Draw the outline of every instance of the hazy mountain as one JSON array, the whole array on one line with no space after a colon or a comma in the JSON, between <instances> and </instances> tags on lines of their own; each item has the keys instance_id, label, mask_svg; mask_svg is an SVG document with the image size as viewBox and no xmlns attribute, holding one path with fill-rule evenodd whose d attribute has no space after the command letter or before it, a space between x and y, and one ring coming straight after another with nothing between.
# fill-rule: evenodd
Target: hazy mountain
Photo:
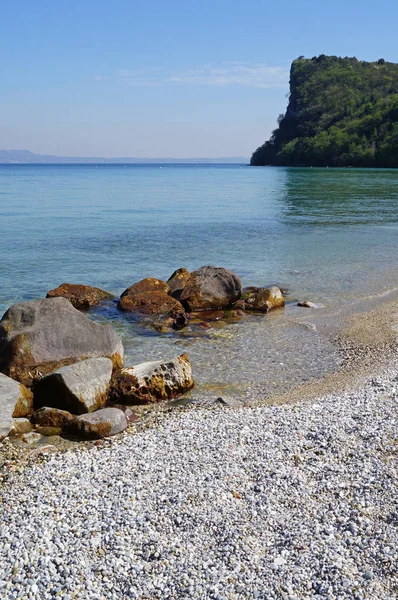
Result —
<instances>
[{"instance_id":1,"label":"hazy mountain","mask_svg":"<svg viewBox=\"0 0 398 600\"><path fill-rule=\"evenodd\" d=\"M0 150L0 163L5 164L86 164L127 164L146 163L150 164L159 163L182 164L198 163L201 164L211 163L218 164L248 164L249 160L248 157L228 157L206 158L143 158L120 157L116 158L92 157L68 157L49 155L45 155L33 153L27 150Z\"/></svg>"}]
</instances>

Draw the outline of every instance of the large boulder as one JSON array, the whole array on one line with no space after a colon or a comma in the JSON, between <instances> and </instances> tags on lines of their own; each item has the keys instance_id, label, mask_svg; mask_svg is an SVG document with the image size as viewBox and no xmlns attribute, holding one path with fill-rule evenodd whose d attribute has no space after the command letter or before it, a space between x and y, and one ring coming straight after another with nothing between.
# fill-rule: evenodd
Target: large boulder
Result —
<instances>
[{"instance_id":1,"label":"large boulder","mask_svg":"<svg viewBox=\"0 0 398 600\"><path fill-rule=\"evenodd\" d=\"M43 427L60 428L64 429L75 418L70 412L63 410L51 407L42 407L34 412L31 418L31 422L36 425Z\"/></svg>"},{"instance_id":2,"label":"large boulder","mask_svg":"<svg viewBox=\"0 0 398 600\"><path fill-rule=\"evenodd\" d=\"M31 391L21 384L3 374L0 373L0 440L9 434L14 428L15 423L14 419L30 416L33 411L33 395Z\"/></svg>"},{"instance_id":3,"label":"large boulder","mask_svg":"<svg viewBox=\"0 0 398 600\"><path fill-rule=\"evenodd\" d=\"M124 368L117 372L112 383L112 398L116 401L129 404L147 404L176 397L186 392L194 386L191 363L186 355L183 354L168 361L158 361L146 362L132 367Z\"/></svg>"},{"instance_id":4,"label":"large boulder","mask_svg":"<svg viewBox=\"0 0 398 600\"><path fill-rule=\"evenodd\" d=\"M190 271L184 268L180 268L175 271L168 280L167 283L170 289L170 294L177 299L179 299L183 290L191 275Z\"/></svg>"},{"instance_id":5,"label":"large boulder","mask_svg":"<svg viewBox=\"0 0 398 600\"><path fill-rule=\"evenodd\" d=\"M123 364L123 346L120 338L111 327L95 323L75 308L64 298L50 298L15 304L7 311L0 322L0 371L28 386L43 375L53 371L58 368L87 358L98 357L107 357L111 359L114 366L120 368Z\"/></svg>"},{"instance_id":6,"label":"large boulder","mask_svg":"<svg viewBox=\"0 0 398 600\"><path fill-rule=\"evenodd\" d=\"M107 358L91 358L63 367L46 376L39 380L34 389L35 405L53 407L68 411L74 414L82 414L92 412L104 406L108 397L113 368L112 361Z\"/></svg>"},{"instance_id":7,"label":"large boulder","mask_svg":"<svg viewBox=\"0 0 398 600\"><path fill-rule=\"evenodd\" d=\"M181 303L188 308L189 311L221 309L229 306L235 302L240 298L242 286L238 276L228 269L210 266L203 266L192 273L185 285L180 297Z\"/></svg>"},{"instance_id":8,"label":"large boulder","mask_svg":"<svg viewBox=\"0 0 398 600\"><path fill-rule=\"evenodd\" d=\"M144 294L152 292L164 292L165 294L169 294L170 290L169 286L164 281L154 278L146 278L136 283L129 287L121 294L121 299L125 296L131 296L139 294Z\"/></svg>"},{"instance_id":9,"label":"large boulder","mask_svg":"<svg viewBox=\"0 0 398 600\"><path fill-rule=\"evenodd\" d=\"M245 309L260 312L267 312L274 309L279 308L284 306L285 302L282 292L277 286L273 286L269 288L245 288L243 295L245 305Z\"/></svg>"},{"instance_id":10,"label":"large boulder","mask_svg":"<svg viewBox=\"0 0 398 600\"><path fill-rule=\"evenodd\" d=\"M99 305L103 300L112 299L114 296L108 292L96 287L80 284L63 283L58 287L52 290L47 293L47 298L59 297L63 297L70 301L74 307L80 310L86 310L93 306Z\"/></svg>"},{"instance_id":11,"label":"large boulder","mask_svg":"<svg viewBox=\"0 0 398 600\"><path fill-rule=\"evenodd\" d=\"M118 408L108 407L89 414L82 415L75 418L70 424L68 428L70 432L85 438L92 439L96 439L111 436L121 432L127 428L128 422L124 412Z\"/></svg>"},{"instance_id":12,"label":"large boulder","mask_svg":"<svg viewBox=\"0 0 398 600\"><path fill-rule=\"evenodd\" d=\"M184 308L179 301L162 291L153 291L155 292L150 292L131 295L126 295L120 298L118 306L121 310L128 312L134 312L149 315L153 315L168 314L174 317L184 312Z\"/></svg>"}]
</instances>

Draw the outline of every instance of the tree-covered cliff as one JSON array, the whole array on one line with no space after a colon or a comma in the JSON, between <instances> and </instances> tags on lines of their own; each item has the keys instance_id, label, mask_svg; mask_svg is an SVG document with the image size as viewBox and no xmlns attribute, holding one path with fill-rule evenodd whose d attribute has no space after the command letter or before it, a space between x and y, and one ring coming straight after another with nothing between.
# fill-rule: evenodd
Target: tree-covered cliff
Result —
<instances>
[{"instance_id":1,"label":"tree-covered cliff","mask_svg":"<svg viewBox=\"0 0 398 600\"><path fill-rule=\"evenodd\" d=\"M382 59L375 62L365 62L350 58L320 55L311 59L299 58L292 63L290 75L290 97L286 113L278 118L278 128L272 133L271 138L254 152L251 159L251 165L324 166L384 167L398 167L398 64L386 62Z\"/></svg>"}]
</instances>

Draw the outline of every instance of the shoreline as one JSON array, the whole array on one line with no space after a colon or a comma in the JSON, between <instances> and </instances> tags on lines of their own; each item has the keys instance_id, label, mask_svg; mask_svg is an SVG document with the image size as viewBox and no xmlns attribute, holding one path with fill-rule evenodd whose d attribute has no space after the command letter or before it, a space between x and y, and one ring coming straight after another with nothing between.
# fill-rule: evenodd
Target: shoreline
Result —
<instances>
[{"instance_id":1,"label":"shoreline","mask_svg":"<svg viewBox=\"0 0 398 600\"><path fill-rule=\"evenodd\" d=\"M35 600L51 598L60 593L84 600L108 599L147 599L242 600L336 598L343 600L390 600L398 592L396 485L398 364L396 323L398 306L394 291L378 308L345 315L338 333L332 328L344 357L342 370L256 404L241 406L204 405L175 408L165 405L149 412L138 426L99 443L80 443L42 453L13 447L14 455L4 461L0 489L0 515L3 524L0 539L0 593L21 595L23 591Z\"/></svg>"},{"instance_id":2,"label":"shoreline","mask_svg":"<svg viewBox=\"0 0 398 600\"><path fill-rule=\"evenodd\" d=\"M0 587L8 594L29 590L33 599L52 598L60 589L79 599L159 599L186 598L215 600L229 598L243 600L331 598L365 600L391 600L398 590L396 569L398 539L396 503L396 418L398 356L375 378L368 379L359 389L320 396L315 401L234 408L223 407L182 409L157 414L153 426L131 435L126 432L99 445L83 446L32 460L27 465L14 468L0 489L0 510L3 526L0 542Z\"/></svg>"}]
</instances>

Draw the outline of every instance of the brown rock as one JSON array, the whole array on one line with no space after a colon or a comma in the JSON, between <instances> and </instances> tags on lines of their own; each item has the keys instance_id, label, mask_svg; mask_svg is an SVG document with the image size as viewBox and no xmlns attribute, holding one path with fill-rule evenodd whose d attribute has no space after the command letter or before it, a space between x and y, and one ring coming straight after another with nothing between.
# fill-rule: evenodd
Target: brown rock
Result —
<instances>
[{"instance_id":1,"label":"brown rock","mask_svg":"<svg viewBox=\"0 0 398 600\"><path fill-rule=\"evenodd\" d=\"M38 410L32 415L31 422L36 425L43 427L48 427L63 428L67 426L75 417L69 412L64 410L50 407L43 407Z\"/></svg>"},{"instance_id":2,"label":"brown rock","mask_svg":"<svg viewBox=\"0 0 398 600\"><path fill-rule=\"evenodd\" d=\"M267 312L276 308L283 307L285 303L284 298L279 288L273 286L269 288L245 288L243 291L243 297L245 301L245 309L260 312Z\"/></svg>"},{"instance_id":3,"label":"brown rock","mask_svg":"<svg viewBox=\"0 0 398 600\"><path fill-rule=\"evenodd\" d=\"M134 312L151 315L168 314L175 316L180 313L184 313L184 309L180 302L163 291L154 291L150 292L121 296L118 306L122 311Z\"/></svg>"},{"instance_id":4,"label":"brown rock","mask_svg":"<svg viewBox=\"0 0 398 600\"><path fill-rule=\"evenodd\" d=\"M85 359L95 357L107 357L111 359L114 367L123 366L123 346L120 338L112 328L94 322L77 310L65 298L59 297L31 301L13 305L4 315L0 323L0 371L28 386L45 374L49 373L60 367Z\"/></svg>"},{"instance_id":5,"label":"brown rock","mask_svg":"<svg viewBox=\"0 0 398 600\"><path fill-rule=\"evenodd\" d=\"M136 283L129 287L121 294L121 298L127 296L131 296L139 294L144 294L152 292L162 292L169 295L170 289L167 283L161 280L154 278L146 278Z\"/></svg>"},{"instance_id":6,"label":"brown rock","mask_svg":"<svg viewBox=\"0 0 398 600\"><path fill-rule=\"evenodd\" d=\"M219 310L219 311L214 310L212 311L201 311L196 313L192 313L192 316L200 319L203 321L209 322L213 321L217 321L221 319L225 316L225 314L223 310Z\"/></svg>"},{"instance_id":7,"label":"brown rock","mask_svg":"<svg viewBox=\"0 0 398 600\"><path fill-rule=\"evenodd\" d=\"M170 289L170 295L178 299L179 299L184 288L191 275L190 271L184 268L180 268L175 271L168 280L167 283Z\"/></svg>"},{"instance_id":8,"label":"brown rock","mask_svg":"<svg viewBox=\"0 0 398 600\"><path fill-rule=\"evenodd\" d=\"M101 301L114 298L113 295L99 288L86 285L79 284L63 283L58 287L48 292L46 298L63 297L70 301L74 307L80 310L86 310L93 306L99 305Z\"/></svg>"},{"instance_id":9,"label":"brown rock","mask_svg":"<svg viewBox=\"0 0 398 600\"><path fill-rule=\"evenodd\" d=\"M187 355L183 354L168 361L156 361L143 363L132 367L123 368L115 374L113 385L113 391L112 395L115 400L129 404L147 404L176 397L184 393L193 387L194 383L192 375L192 367Z\"/></svg>"},{"instance_id":10,"label":"brown rock","mask_svg":"<svg viewBox=\"0 0 398 600\"><path fill-rule=\"evenodd\" d=\"M210 266L204 266L193 272L187 282L181 294L180 300L183 305L187 307L189 311L206 310L217 310L228 307L239 299L241 294L241 282L237 275L228 269Z\"/></svg>"}]
</instances>

